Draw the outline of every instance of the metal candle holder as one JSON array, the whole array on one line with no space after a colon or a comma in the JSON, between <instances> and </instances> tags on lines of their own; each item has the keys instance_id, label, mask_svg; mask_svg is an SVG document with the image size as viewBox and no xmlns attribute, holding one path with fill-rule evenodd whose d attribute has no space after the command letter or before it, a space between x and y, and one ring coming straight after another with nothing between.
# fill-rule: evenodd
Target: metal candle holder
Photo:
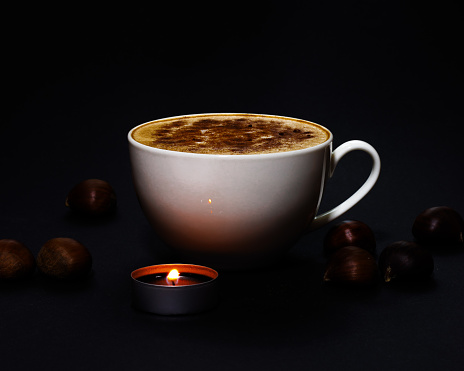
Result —
<instances>
[{"instance_id":1,"label":"metal candle holder","mask_svg":"<svg viewBox=\"0 0 464 371\"><path fill-rule=\"evenodd\" d=\"M185 264L164 264L144 267L133 271L131 274L132 282L132 300L134 307L143 311L164 315L178 315L196 313L202 312L210 309L217 305L219 296L217 279L218 275L217 271L207 267L197 265ZM163 279L172 269L177 269L181 275L181 280L177 283L169 283L169 281ZM182 274L189 275L194 279L182 280ZM162 277L151 282L146 278L151 277Z\"/></svg>"}]
</instances>

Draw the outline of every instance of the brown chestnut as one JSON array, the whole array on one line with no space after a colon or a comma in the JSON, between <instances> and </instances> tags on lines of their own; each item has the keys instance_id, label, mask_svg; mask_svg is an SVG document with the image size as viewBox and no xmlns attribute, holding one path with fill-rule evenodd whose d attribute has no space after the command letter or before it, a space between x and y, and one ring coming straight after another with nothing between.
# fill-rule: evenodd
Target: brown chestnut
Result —
<instances>
[{"instance_id":1,"label":"brown chestnut","mask_svg":"<svg viewBox=\"0 0 464 371\"><path fill-rule=\"evenodd\" d=\"M396 281L422 281L430 278L434 269L434 262L433 257L430 252L414 242L406 241L397 241L387 246L381 253L379 257L379 268L382 276L385 282Z\"/></svg>"},{"instance_id":2,"label":"brown chestnut","mask_svg":"<svg viewBox=\"0 0 464 371\"><path fill-rule=\"evenodd\" d=\"M36 265L34 256L26 246L17 240L9 239L2 239L0 242L0 281L4 280L9 281L18 280L29 277L33 274Z\"/></svg>"},{"instance_id":3,"label":"brown chestnut","mask_svg":"<svg viewBox=\"0 0 464 371\"><path fill-rule=\"evenodd\" d=\"M376 242L374 234L368 225L360 221L346 220L332 227L326 235L323 243L325 256L329 256L334 252L342 247L349 246L356 246L364 249L373 254L375 254Z\"/></svg>"},{"instance_id":4,"label":"brown chestnut","mask_svg":"<svg viewBox=\"0 0 464 371\"><path fill-rule=\"evenodd\" d=\"M436 245L449 246L463 244L464 223L463 219L459 213L450 207L442 206L438 207L433 207L425 210L418 215L413 223L412 232L417 241L423 245Z\"/></svg>"},{"instance_id":5,"label":"brown chestnut","mask_svg":"<svg viewBox=\"0 0 464 371\"><path fill-rule=\"evenodd\" d=\"M109 183L103 180L97 179L88 179L79 183L71 189L66 199L66 205L75 212L87 216L96 217L109 214L115 211L116 207L116 195L113 189Z\"/></svg>"},{"instance_id":6,"label":"brown chestnut","mask_svg":"<svg viewBox=\"0 0 464 371\"><path fill-rule=\"evenodd\" d=\"M346 246L339 249L332 254L329 259L324 276L324 281L350 285L353 286L373 286L378 280L378 267L373 255L364 249L354 246Z\"/></svg>"},{"instance_id":7,"label":"brown chestnut","mask_svg":"<svg viewBox=\"0 0 464 371\"><path fill-rule=\"evenodd\" d=\"M69 280L83 278L87 276L91 269L92 265L92 258L90 253L86 247L76 240L69 238L55 238L46 242L42 247L37 256L37 265L41 273L51 278Z\"/></svg>"}]
</instances>

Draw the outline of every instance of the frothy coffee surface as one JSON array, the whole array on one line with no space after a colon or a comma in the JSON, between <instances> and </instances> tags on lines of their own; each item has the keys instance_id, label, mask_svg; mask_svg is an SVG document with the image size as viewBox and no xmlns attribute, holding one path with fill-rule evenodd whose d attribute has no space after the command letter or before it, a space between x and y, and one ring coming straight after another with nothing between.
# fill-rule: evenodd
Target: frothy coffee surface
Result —
<instances>
[{"instance_id":1,"label":"frothy coffee surface","mask_svg":"<svg viewBox=\"0 0 464 371\"><path fill-rule=\"evenodd\" d=\"M329 139L329 132L318 125L299 120L255 115L198 115L200 116L184 117L153 121L141 126L133 131L132 136L138 143L157 148L175 151L208 154L257 154L283 152L302 149L315 146L324 142Z\"/></svg>"}]
</instances>

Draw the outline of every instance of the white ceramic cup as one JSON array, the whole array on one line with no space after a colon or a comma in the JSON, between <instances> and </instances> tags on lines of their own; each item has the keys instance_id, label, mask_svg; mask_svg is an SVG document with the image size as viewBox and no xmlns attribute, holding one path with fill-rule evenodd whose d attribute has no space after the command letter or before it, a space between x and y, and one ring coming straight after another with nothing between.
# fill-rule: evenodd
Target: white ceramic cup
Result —
<instances>
[{"instance_id":1,"label":"white ceramic cup","mask_svg":"<svg viewBox=\"0 0 464 371\"><path fill-rule=\"evenodd\" d=\"M211 266L218 269L247 269L266 265L276 260L307 231L321 226L340 216L363 198L373 187L380 173L380 160L377 152L371 145L359 140L348 141L332 151L332 133L323 144L304 149L278 153L243 155L196 154L159 149L144 145L134 140L131 134L138 126L129 131L128 137L134 186L141 206L148 220L162 240L188 262ZM352 196L330 211L317 215L326 182L332 175L339 161L344 155L353 150L366 151L372 157L372 170L366 181ZM299 119L270 115L250 115L255 116L304 121ZM188 116L208 116L208 114ZM228 114L210 114L215 116Z\"/></svg>"}]
</instances>

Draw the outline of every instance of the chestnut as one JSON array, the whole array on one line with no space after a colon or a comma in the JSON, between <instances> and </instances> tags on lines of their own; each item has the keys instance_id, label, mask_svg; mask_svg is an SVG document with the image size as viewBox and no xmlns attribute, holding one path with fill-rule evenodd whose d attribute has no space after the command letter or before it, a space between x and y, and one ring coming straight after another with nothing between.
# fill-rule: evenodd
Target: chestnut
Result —
<instances>
[{"instance_id":1,"label":"chestnut","mask_svg":"<svg viewBox=\"0 0 464 371\"><path fill-rule=\"evenodd\" d=\"M324 276L324 281L350 285L353 286L373 286L378 280L378 267L373 255L364 249L356 246L345 246L334 252L329 258Z\"/></svg>"},{"instance_id":2,"label":"chestnut","mask_svg":"<svg viewBox=\"0 0 464 371\"><path fill-rule=\"evenodd\" d=\"M37 265L40 272L49 277L57 279L68 280L78 279L86 277L90 271L92 266L92 256L86 247L79 242L71 238L53 238L45 243L40 250L37 257Z\"/></svg>"},{"instance_id":3,"label":"chestnut","mask_svg":"<svg viewBox=\"0 0 464 371\"><path fill-rule=\"evenodd\" d=\"M360 221L352 220L346 220L332 227L325 236L323 244L324 251L324 255L328 257L334 252L342 247L349 246L356 246L364 249L373 254L375 254L376 242L374 234L368 225Z\"/></svg>"},{"instance_id":4,"label":"chestnut","mask_svg":"<svg viewBox=\"0 0 464 371\"><path fill-rule=\"evenodd\" d=\"M439 206L426 209L417 216L413 224L412 232L416 240L423 245L436 245L449 246L461 244L463 243L464 222L460 214L452 208L444 206Z\"/></svg>"},{"instance_id":5,"label":"chestnut","mask_svg":"<svg viewBox=\"0 0 464 371\"><path fill-rule=\"evenodd\" d=\"M387 246L381 253L379 257L379 268L382 276L385 282L396 281L419 281L429 279L433 273L434 267L434 261L431 253L416 243L408 241L397 241Z\"/></svg>"},{"instance_id":6,"label":"chestnut","mask_svg":"<svg viewBox=\"0 0 464 371\"><path fill-rule=\"evenodd\" d=\"M32 276L36 265L35 259L32 253L25 245L18 241L13 239L2 239L0 242L0 281L10 281L23 279Z\"/></svg>"},{"instance_id":7,"label":"chestnut","mask_svg":"<svg viewBox=\"0 0 464 371\"><path fill-rule=\"evenodd\" d=\"M113 189L109 183L103 180L97 179L87 179L74 186L68 194L65 204L72 210L77 213L86 216L95 217L107 215L115 211L116 207L116 195Z\"/></svg>"}]
</instances>

